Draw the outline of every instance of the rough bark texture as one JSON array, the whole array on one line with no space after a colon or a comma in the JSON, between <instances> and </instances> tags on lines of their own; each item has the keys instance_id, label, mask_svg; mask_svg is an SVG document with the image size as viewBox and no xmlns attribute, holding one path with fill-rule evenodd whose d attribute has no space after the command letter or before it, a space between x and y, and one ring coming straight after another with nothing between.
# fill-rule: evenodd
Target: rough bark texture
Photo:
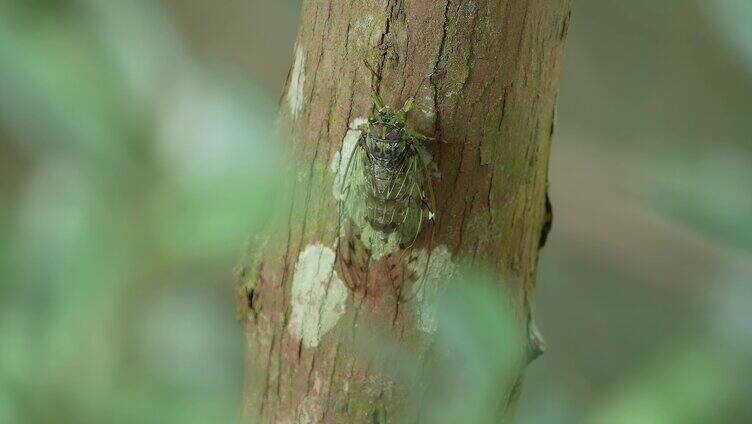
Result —
<instances>
[{"instance_id":1,"label":"rough bark texture","mask_svg":"<svg viewBox=\"0 0 752 424\"><path fill-rule=\"evenodd\" d=\"M421 317L419 300L400 302L400 293L409 282L407 262L427 253L437 275L461 259L495 270L526 338L519 346L531 360L543 349L531 319L538 250L550 225L550 209L547 205L547 169L562 54L569 22L570 0L304 0L294 62L281 101L281 119L290 124L289 146L299 157L290 211L280 229L252 246L238 273L240 318L249 343L244 411L248 422L278 423L359 422L421 422L421 405L410 404L404 390L380 370L377 356L361 355L355 347L356 330L367 321L389 336L406 342L422 358L429 358L434 328ZM373 109L368 95L375 88L388 105L400 107L407 97L415 96L416 106L407 119L410 126L441 141L428 147L440 175L432 182L437 196L438 220L433 229L426 229L409 255L391 255L358 263L355 253L338 253L338 207L332 189L341 161L340 152L358 118L366 118ZM517 379L500 398L499 422L504 420L517 397L523 366ZM363 60L372 63L381 77L375 86ZM426 234L433 230L433 243Z\"/></svg>"}]
</instances>

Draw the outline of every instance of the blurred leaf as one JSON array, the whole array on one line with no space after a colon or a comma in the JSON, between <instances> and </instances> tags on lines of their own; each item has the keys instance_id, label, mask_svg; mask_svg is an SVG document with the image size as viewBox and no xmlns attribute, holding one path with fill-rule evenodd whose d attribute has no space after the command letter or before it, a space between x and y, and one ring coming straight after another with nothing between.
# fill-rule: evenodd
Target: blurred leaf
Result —
<instances>
[{"instance_id":1,"label":"blurred leaf","mask_svg":"<svg viewBox=\"0 0 752 424\"><path fill-rule=\"evenodd\" d=\"M166 183L155 188L152 207L156 221L154 226L169 253L184 258L195 258L197 254L205 257L237 251L250 231L256 230L272 211L276 194L285 181L278 155L273 144L273 104L259 88L239 82L230 75L210 73L211 78L185 74L185 80L177 84L178 89L161 118L157 152L160 168L166 172Z\"/></svg>"},{"instance_id":2,"label":"blurred leaf","mask_svg":"<svg viewBox=\"0 0 752 424\"><path fill-rule=\"evenodd\" d=\"M168 94L175 74L196 67L192 61L182 39L160 3L148 0L134 0L123 2L114 2L107 0L78 0L92 30L101 44L104 55L117 72L117 82L122 85L124 97L135 113L139 113L142 119L147 119L160 105L163 96Z\"/></svg>"},{"instance_id":3,"label":"blurred leaf","mask_svg":"<svg viewBox=\"0 0 752 424\"><path fill-rule=\"evenodd\" d=\"M465 422L483 424L496 422L500 404L507 400L508 390L514 381L519 363L519 338L509 313L502 289L496 277L470 268L463 268L453 276L441 275L448 280L438 282L439 294L437 298L425 298L417 302L434 302L438 320L433 347L427 355L419 357L409 344L396 342L374 328L365 330L369 338L361 341L363 354L371 356L379 363L387 364L383 371L406 387L425 388L425 392L413 390L413 397L408 402L420 408L422 420L436 424Z\"/></svg>"},{"instance_id":4,"label":"blurred leaf","mask_svg":"<svg viewBox=\"0 0 752 424\"><path fill-rule=\"evenodd\" d=\"M752 265L746 264L744 265L729 265L714 284L708 305L708 320L712 330L711 335L717 338L717 343L742 356L752 357L752 308L749 307L752 303ZM752 372L752 362L746 364L748 371Z\"/></svg>"},{"instance_id":5,"label":"blurred leaf","mask_svg":"<svg viewBox=\"0 0 752 424\"><path fill-rule=\"evenodd\" d=\"M752 22L752 2L745 0L716 0L712 1L700 1L699 4L703 7L713 23L715 24L715 28L725 41L746 63L748 72L752 73L752 27L749 22Z\"/></svg>"},{"instance_id":6,"label":"blurred leaf","mask_svg":"<svg viewBox=\"0 0 752 424\"><path fill-rule=\"evenodd\" d=\"M33 14L9 14L6 9L0 9L0 118L18 133L17 139L23 148L31 149L35 155L61 155L76 159L92 173L104 174L103 170L120 171L130 158L122 138L127 132L129 121L120 90L116 83L115 70L102 58L101 51L87 34L84 26L74 20L59 19L37 12Z\"/></svg>"},{"instance_id":7,"label":"blurred leaf","mask_svg":"<svg viewBox=\"0 0 752 424\"><path fill-rule=\"evenodd\" d=\"M241 391L242 341L233 322L231 291L216 289L227 277L247 232L267 216L277 181L282 180L269 132L276 106L241 73L212 69L193 60L158 3L147 1L117 2L94 0L61 3L40 1L2 2L0 11L0 141L9 145L0 149L24 158L24 167L6 177L0 213L0 271L0 409L8 399L16 406L6 414L23 422L234 422ZM169 286L187 275L202 279L199 284L179 286L186 291L208 286L198 302L164 302L163 309L149 301L147 289ZM151 330L176 336L155 342L154 334L142 338L140 312ZM223 272L202 273L195 270L218 268ZM217 310L206 310L209 302L221 304Z\"/></svg>"},{"instance_id":8,"label":"blurred leaf","mask_svg":"<svg viewBox=\"0 0 752 424\"><path fill-rule=\"evenodd\" d=\"M9 423L18 423L20 420L17 410L17 404L12 393L8 390L8 386L0 378L0 422Z\"/></svg>"},{"instance_id":9,"label":"blurred leaf","mask_svg":"<svg viewBox=\"0 0 752 424\"><path fill-rule=\"evenodd\" d=\"M746 182L752 181L752 168L744 155L732 149L724 149L720 148L705 154L695 154L685 151L670 157L663 157L660 162L650 162L643 164L650 179L642 181L642 192L647 194L648 198L655 208L677 221L692 228L710 239L719 241L736 248L752 249L752 200Z\"/></svg>"},{"instance_id":10,"label":"blurred leaf","mask_svg":"<svg viewBox=\"0 0 752 424\"><path fill-rule=\"evenodd\" d=\"M519 337L499 280L492 274L468 267L463 267L448 284L438 300L438 331L436 337L436 349L439 354L448 353L432 372L434 388L441 387L438 392L429 391L426 401L425 411L429 422L442 423L470 422L477 423L495 423L500 403L504 402L509 394L504 389L512 387L519 362Z\"/></svg>"},{"instance_id":11,"label":"blurred leaf","mask_svg":"<svg viewBox=\"0 0 752 424\"><path fill-rule=\"evenodd\" d=\"M743 380L737 373L738 363L734 358L704 343L689 346L684 350L670 351L651 366L643 370L629 382L620 387L612 394L604 399L591 416L590 422L600 424L667 424L680 423L684 424L716 422L713 418L720 413L739 395Z\"/></svg>"}]
</instances>

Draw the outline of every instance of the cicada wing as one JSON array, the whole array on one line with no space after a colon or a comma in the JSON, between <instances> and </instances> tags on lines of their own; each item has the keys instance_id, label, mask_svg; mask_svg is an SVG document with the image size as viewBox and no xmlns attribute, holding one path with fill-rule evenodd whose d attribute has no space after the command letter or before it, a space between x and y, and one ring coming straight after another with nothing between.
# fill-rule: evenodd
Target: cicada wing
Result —
<instances>
[{"instance_id":1,"label":"cicada wing","mask_svg":"<svg viewBox=\"0 0 752 424\"><path fill-rule=\"evenodd\" d=\"M340 236L344 235L342 229L353 226L361 228L365 221L365 206L366 192L369 188L367 176L367 154L359 142L354 149L350 159L343 178L342 193L340 203Z\"/></svg>"},{"instance_id":2,"label":"cicada wing","mask_svg":"<svg viewBox=\"0 0 752 424\"><path fill-rule=\"evenodd\" d=\"M401 239L403 246L409 247L413 245L419 236L425 220L428 216L425 204L424 178L421 168L422 160L419 153L410 156L408 160L407 172L405 172L405 186L408 191L408 203L403 221L399 226Z\"/></svg>"},{"instance_id":3,"label":"cicada wing","mask_svg":"<svg viewBox=\"0 0 752 424\"><path fill-rule=\"evenodd\" d=\"M435 217L437 212L436 200L431 177L428 165L424 160L423 147L420 143L414 143L414 147L418 153L416 155L419 159L417 160L420 170L420 174L422 194L422 199L424 204L427 209L427 217L429 221L435 221Z\"/></svg>"},{"instance_id":4,"label":"cicada wing","mask_svg":"<svg viewBox=\"0 0 752 424\"><path fill-rule=\"evenodd\" d=\"M370 188L370 183L368 179L368 158L363 143L359 142L354 148L342 180L342 190L340 194L337 254L346 265L342 270L342 277L349 289L355 290L364 283L368 255L359 239L366 220L365 216L367 192Z\"/></svg>"},{"instance_id":5,"label":"cicada wing","mask_svg":"<svg viewBox=\"0 0 752 424\"><path fill-rule=\"evenodd\" d=\"M428 167L424 161L421 146L415 143L416 154L412 158L415 171L411 173L412 177L411 190L411 206L404 224L405 237L411 241L406 241L407 249L414 245L424 227L428 226L429 233L426 245L427 256L421 275L411 288L407 289L405 294L400 294L400 302L410 302L424 288L434 242L436 202Z\"/></svg>"}]
</instances>

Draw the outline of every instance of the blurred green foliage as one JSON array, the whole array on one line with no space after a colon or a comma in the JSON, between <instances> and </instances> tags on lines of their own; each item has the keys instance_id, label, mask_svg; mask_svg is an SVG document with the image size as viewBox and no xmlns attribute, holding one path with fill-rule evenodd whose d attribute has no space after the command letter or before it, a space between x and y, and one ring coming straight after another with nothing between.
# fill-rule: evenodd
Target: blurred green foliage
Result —
<instances>
[{"instance_id":1,"label":"blurred green foliage","mask_svg":"<svg viewBox=\"0 0 752 424\"><path fill-rule=\"evenodd\" d=\"M752 421L752 411L746 397L752 385L752 351L750 345L752 282L752 197L748 186L752 178L752 105L748 99L752 88L752 9L746 0L638 1L626 2L585 0L575 2L560 98L558 129L551 158L551 189L555 220L551 242L541 256L537 305L538 321L548 342L549 352L531 366L520 412L521 423L742 423Z\"/></svg>"},{"instance_id":2,"label":"blurred green foliage","mask_svg":"<svg viewBox=\"0 0 752 424\"><path fill-rule=\"evenodd\" d=\"M231 275L245 238L266 221L283 176L279 174L279 154L270 143L276 99L290 63L298 2L261 0L251 2L54 0L2 0L0 8L0 423L70 422L233 422L240 409L244 340L235 323ZM752 102L752 7L747 0L638 0L629 2L578 0L574 5L552 162L551 187L556 224L542 259L536 313L550 350L530 367L518 419L522 423L653 423L752 422L752 411L745 397L752 385L752 285L752 144ZM483 418L505 372L504 311L482 289L443 297L439 344L468 347L456 353L478 391L440 394L434 411L437 421L467 414Z\"/></svg>"},{"instance_id":3,"label":"blurred green foliage","mask_svg":"<svg viewBox=\"0 0 752 424\"><path fill-rule=\"evenodd\" d=\"M236 69L193 56L165 10L153 2L91 1L67 2L19 1L0 4L0 101L2 190L0 316L0 422L232 422L238 414L242 377L242 335L236 330L230 272L246 237L266 218L280 179L277 154L269 142L275 107L267 92Z\"/></svg>"},{"instance_id":4,"label":"blurred green foliage","mask_svg":"<svg viewBox=\"0 0 752 424\"><path fill-rule=\"evenodd\" d=\"M447 424L461 422L486 423L490 424L496 422L499 406L504 404L510 395L505 389L513 387L517 372L517 366L522 360L516 346L520 336L515 330L514 319L500 292L498 280L491 274L465 267L459 271L437 298L438 325L434 348L440 358L431 369L430 381L438 390L429 391L428 396L424 398L426 411L424 415L428 422Z\"/></svg>"},{"instance_id":5,"label":"blurred green foliage","mask_svg":"<svg viewBox=\"0 0 752 424\"><path fill-rule=\"evenodd\" d=\"M499 287L498 280L493 274L463 265L446 280L427 283L434 287L422 288L421 303L436 313L437 323L434 343L424 352L418 353L409 346L384 334L377 326L368 325L360 326L356 338L361 355L369 359L379 371L389 376L406 389L409 403L419 408L421 419L434 424L449 424L461 422L488 424L497 422L499 405L505 405L510 395L508 388L513 386L523 359L518 349L520 337L512 314Z\"/></svg>"}]
</instances>

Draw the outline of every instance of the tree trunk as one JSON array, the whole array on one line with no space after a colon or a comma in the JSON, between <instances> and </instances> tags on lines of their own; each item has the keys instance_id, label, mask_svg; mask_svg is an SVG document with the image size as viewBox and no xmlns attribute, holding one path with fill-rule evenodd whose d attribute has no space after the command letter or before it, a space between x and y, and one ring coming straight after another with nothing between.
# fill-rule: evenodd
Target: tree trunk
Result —
<instances>
[{"instance_id":1,"label":"tree trunk","mask_svg":"<svg viewBox=\"0 0 752 424\"><path fill-rule=\"evenodd\" d=\"M570 15L570 0L304 0L293 65L281 101L280 118L290 126L289 146L298 156L289 212L280 226L251 246L238 274L240 317L249 344L244 412L247 422L272 423L428 422L421 406L413 403L407 389L377 365L379 354L365 356L356 346L357 328L377 328L387 337L407 343L422 361L428 361L436 328L417 299L406 300L402 292L417 281L412 274L423 274L427 286L450 273L458 261L482 264L497 274L524 337L516 342L527 359L501 398L495 423L507 420L519 391L524 365L542 352L543 345L531 319L538 252L550 227L550 206L547 202L547 173L562 55ZM408 117L408 125L438 141L426 144L437 170L433 185L437 200L437 221L426 227L409 252L358 251L352 240L340 240L337 188L344 168L342 145L352 144L359 134L352 129L372 112L371 91L377 91L388 105L399 108L408 97L415 97L415 107ZM371 63L379 78L375 78L362 61Z\"/></svg>"}]
</instances>

